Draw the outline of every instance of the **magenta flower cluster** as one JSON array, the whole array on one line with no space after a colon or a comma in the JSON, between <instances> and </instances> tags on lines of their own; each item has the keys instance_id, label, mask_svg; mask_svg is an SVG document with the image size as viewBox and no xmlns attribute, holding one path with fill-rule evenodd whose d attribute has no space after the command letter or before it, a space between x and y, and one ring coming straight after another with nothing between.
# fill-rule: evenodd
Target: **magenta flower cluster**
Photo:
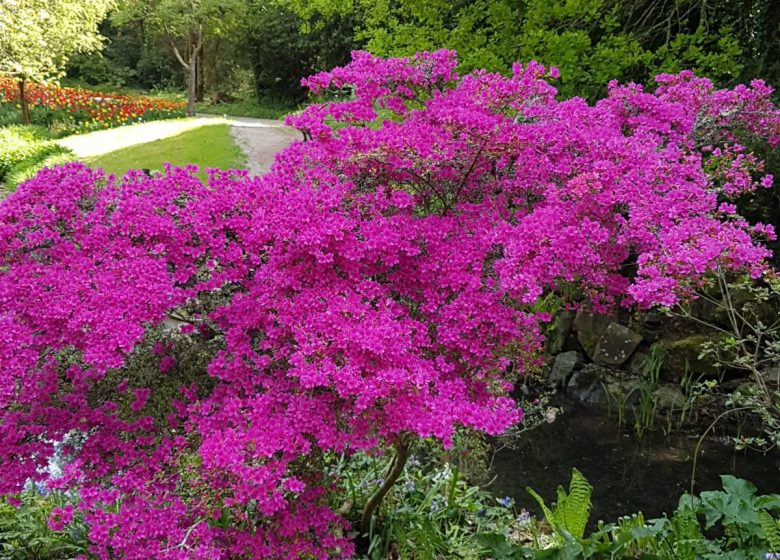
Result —
<instances>
[{"instance_id":1,"label":"magenta flower cluster","mask_svg":"<svg viewBox=\"0 0 780 560\"><path fill-rule=\"evenodd\" d=\"M55 441L67 457L62 476L47 485L77 492L94 556L103 559L349 558L353 550L347 521L338 514L323 454L382 450L404 433L449 443L457 426L497 435L522 418L506 375L536 365L542 341L540 323L549 319L533 305L550 290L580 294L595 305L671 305L689 296L708 271L721 267L758 276L766 272L764 238L775 238L771 226L749 224L736 213L735 198L772 184L761 163L740 144L746 138L780 142L780 117L763 82L723 91L688 73L659 77L656 91L610 83L608 97L592 107L579 98L559 102L548 80L557 72L534 63L515 66L510 77L480 71L459 78L454 53L442 51L406 59L381 59L355 52L353 63L305 81L316 92L348 93L346 100L314 105L288 121L313 136L280 154L271 173L253 179L244 172L212 172L206 186L188 169L170 169L160 178L133 172L119 181L78 164L40 172L0 206L0 493L16 493L28 479L41 479ZM181 340L213 351L207 366L196 372L173 352ZM159 363L159 379L151 381L132 367L134 356L145 349ZM56 511L51 527L67 525L74 511ZM179 391L160 404L164 388L174 383ZM186 319L182 328L171 327L171 316Z\"/></svg>"}]
</instances>

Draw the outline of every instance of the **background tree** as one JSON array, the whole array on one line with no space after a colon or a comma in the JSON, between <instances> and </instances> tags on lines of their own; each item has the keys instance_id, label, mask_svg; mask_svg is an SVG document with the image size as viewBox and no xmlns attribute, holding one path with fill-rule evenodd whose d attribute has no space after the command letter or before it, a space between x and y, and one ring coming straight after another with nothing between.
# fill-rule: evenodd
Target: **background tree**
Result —
<instances>
[{"instance_id":1,"label":"background tree","mask_svg":"<svg viewBox=\"0 0 780 560\"><path fill-rule=\"evenodd\" d=\"M493 0L457 1L429 0L281 0L303 18L360 12L365 16L355 35L371 53L381 56L408 56L418 51L446 48L458 51L461 72L483 67L495 71L507 68L513 61L534 59L560 68L562 78L556 85L562 95L596 99L606 96L605 84L611 79L649 84L657 73L691 69L714 80L717 84L727 86L759 77L777 85L780 72L780 0L770 0Z\"/></svg>"},{"instance_id":2,"label":"background tree","mask_svg":"<svg viewBox=\"0 0 780 560\"><path fill-rule=\"evenodd\" d=\"M86 2L79 0L4 0L0 5L0 73L12 76L18 79L23 124L29 124L30 120L28 105L25 93L25 84L27 80L43 81L60 77L70 56L75 53L95 51L101 43L98 25L113 5L113 0L93 0Z\"/></svg>"},{"instance_id":3,"label":"background tree","mask_svg":"<svg viewBox=\"0 0 780 560\"><path fill-rule=\"evenodd\" d=\"M81 85L94 88L111 90L124 87L146 90L157 88L186 88L186 77L182 74L179 63L169 54L169 47L163 36L141 16L125 20L120 19L126 15L119 10L112 13L100 26L100 31L105 39L101 50L91 53L74 55L68 63L66 78Z\"/></svg>"},{"instance_id":4,"label":"background tree","mask_svg":"<svg viewBox=\"0 0 780 560\"><path fill-rule=\"evenodd\" d=\"M203 71L205 47L207 40L229 36L243 19L242 14L247 5L247 1L235 0L125 0L116 12L113 18L115 25L122 26L144 23L147 33L153 33L162 38L185 73L188 93L188 115L192 116L195 112L195 101L203 98Z\"/></svg>"},{"instance_id":5,"label":"background tree","mask_svg":"<svg viewBox=\"0 0 780 560\"><path fill-rule=\"evenodd\" d=\"M243 47L248 54L254 77L256 97L291 104L297 104L305 99L307 91L301 84L301 78L319 71L345 64L349 59L350 52L359 46L355 39L355 30L360 21L359 16L353 12L328 14L312 13L304 18L282 3L259 0L250 0L247 25L244 30Z\"/></svg>"}]
</instances>

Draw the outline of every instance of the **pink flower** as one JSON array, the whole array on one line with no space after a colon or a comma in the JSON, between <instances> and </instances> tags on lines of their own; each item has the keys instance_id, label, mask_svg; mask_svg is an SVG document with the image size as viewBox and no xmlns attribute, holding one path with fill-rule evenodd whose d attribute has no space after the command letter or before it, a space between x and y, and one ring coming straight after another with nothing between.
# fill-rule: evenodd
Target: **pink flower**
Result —
<instances>
[{"instance_id":1,"label":"pink flower","mask_svg":"<svg viewBox=\"0 0 780 560\"><path fill-rule=\"evenodd\" d=\"M147 388L140 388L134 390L134 400L130 407L135 413L143 409L146 405L148 398L151 393L151 389Z\"/></svg>"},{"instance_id":2,"label":"pink flower","mask_svg":"<svg viewBox=\"0 0 780 560\"><path fill-rule=\"evenodd\" d=\"M49 517L48 524L49 528L54 531L63 531L66 525L72 523L74 514L73 513L74 507L69 504L63 507L57 507L53 508Z\"/></svg>"},{"instance_id":3,"label":"pink flower","mask_svg":"<svg viewBox=\"0 0 780 560\"><path fill-rule=\"evenodd\" d=\"M177 363L175 358L170 355L166 355L161 359L160 364L160 370L164 373L168 373L174 369Z\"/></svg>"},{"instance_id":4,"label":"pink flower","mask_svg":"<svg viewBox=\"0 0 780 560\"><path fill-rule=\"evenodd\" d=\"M284 481L284 485L287 490L294 493L299 494L303 492L306 486L302 481L294 477L291 477Z\"/></svg>"}]
</instances>

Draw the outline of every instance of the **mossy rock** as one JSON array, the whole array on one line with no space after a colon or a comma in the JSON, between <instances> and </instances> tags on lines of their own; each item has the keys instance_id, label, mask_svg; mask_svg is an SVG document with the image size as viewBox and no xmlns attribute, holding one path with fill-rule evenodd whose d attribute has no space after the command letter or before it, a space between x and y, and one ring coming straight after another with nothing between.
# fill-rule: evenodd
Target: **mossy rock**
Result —
<instances>
[{"instance_id":1,"label":"mossy rock","mask_svg":"<svg viewBox=\"0 0 780 560\"><path fill-rule=\"evenodd\" d=\"M581 308L577 313L573 323L573 328L577 335L578 341L589 357L593 359L598 341L615 319L611 316L591 313Z\"/></svg>"},{"instance_id":2,"label":"mossy rock","mask_svg":"<svg viewBox=\"0 0 780 560\"><path fill-rule=\"evenodd\" d=\"M642 335L616 322L612 322L600 337L594 350L593 359L596 363L609 366L620 366L627 361L642 341L643 339Z\"/></svg>"},{"instance_id":3,"label":"mossy rock","mask_svg":"<svg viewBox=\"0 0 780 560\"><path fill-rule=\"evenodd\" d=\"M570 335L575 316L574 312L567 310L563 310L555 315L550 327L547 337L547 350L549 354L554 355L561 353L565 348L567 339Z\"/></svg>"},{"instance_id":4,"label":"mossy rock","mask_svg":"<svg viewBox=\"0 0 780 560\"><path fill-rule=\"evenodd\" d=\"M685 338L670 340L662 340L658 342L664 351L662 370L662 377L668 382L679 383L686 374L686 367L688 373L694 380L718 378L722 369L712 356L700 357L705 344L713 338L703 335L693 335Z\"/></svg>"}]
</instances>

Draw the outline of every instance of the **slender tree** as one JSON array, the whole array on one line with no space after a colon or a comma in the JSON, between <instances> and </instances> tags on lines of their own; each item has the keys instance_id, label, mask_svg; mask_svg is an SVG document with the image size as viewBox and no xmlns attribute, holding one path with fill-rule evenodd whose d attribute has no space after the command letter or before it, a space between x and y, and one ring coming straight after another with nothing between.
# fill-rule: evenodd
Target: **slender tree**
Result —
<instances>
[{"instance_id":1,"label":"slender tree","mask_svg":"<svg viewBox=\"0 0 780 560\"><path fill-rule=\"evenodd\" d=\"M187 76L188 92L188 115L193 116L195 112L195 101L202 96L203 57L206 40L228 35L233 27L243 19L238 16L247 4L241 0L124 0L115 14L114 22L120 25L129 21L142 20L163 36L173 55Z\"/></svg>"},{"instance_id":2,"label":"slender tree","mask_svg":"<svg viewBox=\"0 0 780 560\"><path fill-rule=\"evenodd\" d=\"M25 89L28 81L43 81L60 77L70 56L75 53L93 51L99 47L102 39L98 31L98 25L105 17L108 11L114 4L114 0L91 0L87 2L80 0L3 0L0 4L0 74L10 75L18 79L22 122L29 125L30 119L28 102Z\"/></svg>"}]
</instances>

